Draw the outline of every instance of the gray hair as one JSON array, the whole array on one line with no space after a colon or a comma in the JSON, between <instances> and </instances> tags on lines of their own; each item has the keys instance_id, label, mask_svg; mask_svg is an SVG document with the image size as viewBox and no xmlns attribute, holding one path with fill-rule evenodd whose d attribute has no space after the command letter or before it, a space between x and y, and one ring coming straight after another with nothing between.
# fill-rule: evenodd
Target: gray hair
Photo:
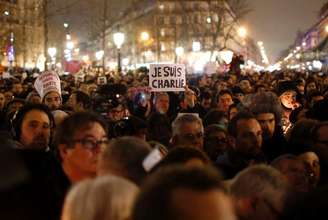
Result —
<instances>
[{"instance_id":1,"label":"gray hair","mask_svg":"<svg viewBox=\"0 0 328 220\"><path fill-rule=\"evenodd\" d=\"M135 199L139 191L138 187L129 181L119 177L111 176L105 176L90 180L86 180L77 184L71 189L66 198L62 215L62 220L97 220L101 219L112 220L125 220L130 218Z\"/></svg>"},{"instance_id":2,"label":"gray hair","mask_svg":"<svg viewBox=\"0 0 328 220\"><path fill-rule=\"evenodd\" d=\"M147 174L142 165L143 162L146 157L151 151L151 146L146 142L138 138L134 137L121 137L111 140L109 145L100 155L99 159L98 174L115 174L126 178L130 180L139 185L143 180Z\"/></svg>"},{"instance_id":3,"label":"gray hair","mask_svg":"<svg viewBox=\"0 0 328 220\"><path fill-rule=\"evenodd\" d=\"M282 162L285 162L287 160L297 161L299 160L296 155L290 154L284 154L276 158L271 162L271 166L272 166L277 169L279 170L281 168Z\"/></svg>"},{"instance_id":4,"label":"gray hair","mask_svg":"<svg viewBox=\"0 0 328 220\"><path fill-rule=\"evenodd\" d=\"M180 128L183 124L192 123L198 123L201 127L201 131L204 132L204 129L202 121L199 117L194 114L190 113L187 113L180 116L179 116L173 121L172 126L172 135L173 137L179 135L180 133Z\"/></svg>"},{"instance_id":5,"label":"gray hair","mask_svg":"<svg viewBox=\"0 0 328 220\"><path fill-rule=\"evenodd\" d=\"M230 192L235 198L239 199L256 197L263 201L272 205L277 210L282 211L283 206L286 200L288 191L288 182L280 172L272 167L267 165L254 165L240 172L231 183Z\"/></svg>"}]
</instances>

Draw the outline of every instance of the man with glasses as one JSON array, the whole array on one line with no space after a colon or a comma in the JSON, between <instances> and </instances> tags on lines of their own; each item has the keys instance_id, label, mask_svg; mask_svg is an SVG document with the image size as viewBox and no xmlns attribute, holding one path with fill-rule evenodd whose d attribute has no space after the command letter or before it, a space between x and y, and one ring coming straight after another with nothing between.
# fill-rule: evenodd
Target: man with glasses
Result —
<instances>
[{"instance_id":1,"label":"man with glasses","mask_svg":"<svg viewBox=\"0 0 328 220\"><path fill-rule=\"evenodd\" d=\"M80 112L72 115L65 119L57 129L55 137L55 144L57 147L61 161L61 167L71 183L74 183L87 178L91 178L96 176L96 167L99 153L102 148L108 145L107 130L106 124L96 115L86 112Z\"/></svg>"},{"instance_id":2,"label":"man with glasses","mask_svg":"<svg viewBox=\"0 0 328 220\"><path fill-rule=\"evenodd\" d=\"M66 194L70 186L85 179L96 177L96 171L98 156L101 150L107 146L109 142L107 136L107 127L105 122L99 116L89 112L79 112L65 118L55 132L54 144L56 148L60 162L60 164L53 169L51 174L48 179L47 185L49 186L49 198L53 207L52 212L54 212L53 216L60 216L61 210Z\"/></svg>"},{"instance_id":3,"label":"man with glasses","mask_svg":"<svg viewBox=\"0 0 328 220\"><path fill-rule=\"evenodd\" d=\"M203 149L203 140L204 130L203 126L202 121L199 117L194 114L188 113L177 117L172 124L172 133L173 133L171 142L172 142L173 147L191 147L201 149Z\"/></svg>"}]
</instances>

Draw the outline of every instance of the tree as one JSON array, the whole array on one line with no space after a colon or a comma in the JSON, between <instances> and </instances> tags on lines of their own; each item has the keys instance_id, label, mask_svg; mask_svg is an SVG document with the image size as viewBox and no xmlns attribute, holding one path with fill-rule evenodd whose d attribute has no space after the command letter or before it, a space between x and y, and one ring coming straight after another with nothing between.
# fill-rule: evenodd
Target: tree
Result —
<instances>
[{"instance_id":1,"label":"tree","mask_svg":"<svg viewBox=\"0 0 328 220\"><path fill-rule=\"evenodd\" d=\"M242 19L251 11L248 0L218 0L214 6L215 7L210 7L211 11L211 14L216 14L218 17L217 21L212 22L212 27L211 31L212 35L212 40L211 57L216 49L221 50L227 48L228 41L234 39L234 37L232 34L234 30L239 24ZM209 0L208 3L210 6L213 5L213 1ZM222 39L219 42L218 39Z\"/></svg>"},{"instance_id":2,"label":"tree","mask_svg":"<svg viewBox=\"0 0 328 220\"><path fill-rule=\"evenodd\" d=\"M319 16L322 18L328 15L328 2L327 2L325 3L324 3L319 12Z\"/></svg>"}]
</instances>

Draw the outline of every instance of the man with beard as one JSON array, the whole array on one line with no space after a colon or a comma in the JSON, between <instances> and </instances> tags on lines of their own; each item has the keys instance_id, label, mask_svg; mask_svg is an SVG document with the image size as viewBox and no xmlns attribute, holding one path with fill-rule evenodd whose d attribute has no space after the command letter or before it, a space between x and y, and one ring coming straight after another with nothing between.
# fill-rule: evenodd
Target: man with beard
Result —
<instances>
[{"instance_id":1,"label":"man with beard","mask_svg":"<svg viewBox=\"0 0 328 220\"><path fill-rule=\"evenodd\" d=\"M261 126L263 133L263 141L262 150L269 162L287 152L286 145L287 147L287 142L283 134L283 131L280 125L282 116L282 109L278 97L274 93L270 92L265 92L263 93L258 93L253 96L252 101L249 108L256 117Z\"/></svg>"},{"instance_id":2,"label":"man with beard","mask_svg":"<svg viewBox=\"0 0 328 220\"><path fill-rule=\"evenodd\" d=\"M254 115L248 112L240 112L231 120L228 126L228 131L229 135L228 140L230 147L222 156L219 156L216 162L216 166L222 171L225 178L229 179L233 178L236 174L250 165L258 163L265 162L264 156L261 148L262 144L262 131L261 127L259 123L256 119Z\"/></svg>"},{"instance_id":3,"label":"man with beard","mask_svg":"<svg viewBox=\"0 0 328 220\"><path fill-rule=\"evenodd\" d=\"M51 134L51 129L53 125L54 120L52 115L48 107L44 105L40 104L30 104L21 108L14 117L12 122L14 137L20 144L17 147L21 149L44 150L49 150L49 142Z\"/></svg>"}]
</instances>

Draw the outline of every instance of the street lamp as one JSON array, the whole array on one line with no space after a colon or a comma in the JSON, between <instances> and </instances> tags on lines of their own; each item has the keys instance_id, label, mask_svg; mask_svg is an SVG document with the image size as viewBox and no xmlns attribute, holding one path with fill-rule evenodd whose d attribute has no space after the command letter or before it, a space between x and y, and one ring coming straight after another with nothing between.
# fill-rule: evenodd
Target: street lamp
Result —
<instances>
[{"instance_id":1,"label":"street lamp","mask_svg":"<svg viewBox=\"0 0 328 220\"><path fill-rule=\"evenodd\" d=\"M89 61L89 56L88 55L84 55L83 57L82 55L82 59L84 63L88 63Z\"/></svg>"},{"instance_id":2,"label":"street lamp","mask_svg":"<svg viewBox=\"0 0 328 220\"><path fill-rule=\"evenodd\" d=\"M103 58L104 54L104 51L102 50L98 51L95 53L96 60L97 59L99 61Z\"/></svg>"},{"instance_id":3,"label":"street lamp","mask_svg":"<svg viewBox=\"0 0 328 220\"><path fill-rule=\"evenodd\" d=\"M240 27L238 30L238 35L243 38L245 38L247 35L247 29L244 27Z\"/></svg>"},{"instance_id":4,"label":"street lamp","mask_svg":"<svg viewBox=\"0 0 328 220\"><path fill-rule=\"evenodd\" d=\"M52 48L48 48L48 53L51 58L54 58L57 52L57 49L54 47L50 47Z\"/></svg>"},{"instance_id":5,"label":"street lamp","mask_svg":"<svg viewBox=\"0 0 328 220\"><path fill-rule=\"evenodd\" d=\"M201 49L201 43L196 41L192 43L192 48L193 52L199 52Z\"/></svg>"},{"instance_id":6,"label":"street lamp","mask_svg":"<svg viewBox=\"0 0 328 220\"><path fill-rule=\"evenodd\" d=\"M68 41L66 44L66 48L70 50L72 50L74 47L74 43L72 41Z\"/></svg>"},{"instance_id":7,"label":"street lamp","mask_svg":"<svg viewBox=\"0 0 328 220\"><path fill-rule=\"evenodd\" d=\"M184 48L182 47L177 47L175 51L177 56L179 56L179 57L183 55L184 53Z\"/></svg>"},{"instance_id":8,"label":"street lamp","mask_svg":"<svg viewBox=\"0 0 328 220\"><path fill-rule=\"evenodd\" d=\"M142 41L148 41L150 37L148 32L142 32L140 36Z\"/></svg>"},{"instance_id":9,"label":"street lamp","mask_svg":"<svg viewBox=\"0 0 328 220\"><path fill-rule=\"evenodd\" d=\"M95 54L95 56L98 62L101 60L102 60L102 59L104 55L104 50L99 50L101 51L97 51ZM100 67L98 64L98 69L97 67L98 70L98 74L100 71Z\"/></svg>"},{"instance_id":10,"label":"street lamp","mask_svg":"<svg viewBox=\"0 0 328 220\"><path fill-rule=\"evenodd\" d=\"M57 53L57 49L54 47L50 47L52 48L48 48L48 53L51 58L52 64L51 62L52 66L53 68L53 66L56 62L56 57L55 57Z\"/></svg>"},{"instance_id":11,"label":"street lamp","mask_svg":"<svg viewBox=\"0 0 328 220\"><path fill-rule=\"evenodd\" d=\"M178 47L175 49L176 57L176 61L175 59L176 63L178 62L178 58L180 58L184 53L184 48L182 47Z\"/></svg>"},{"instance_id":12,"label":"street lamp","mask_svg":"<svg viewBox=\"0 0 328 220\"><path fill-rule=\"evenodd\" d=\"M124 33L120 32L116 32L118 33L114 33L113 38L115 46L116 44L118 55L118 71L120 74L121 70L121 52L120 50L122 45L123 45L125 38L125 37Z\"/></svg>"}]
</instances>

